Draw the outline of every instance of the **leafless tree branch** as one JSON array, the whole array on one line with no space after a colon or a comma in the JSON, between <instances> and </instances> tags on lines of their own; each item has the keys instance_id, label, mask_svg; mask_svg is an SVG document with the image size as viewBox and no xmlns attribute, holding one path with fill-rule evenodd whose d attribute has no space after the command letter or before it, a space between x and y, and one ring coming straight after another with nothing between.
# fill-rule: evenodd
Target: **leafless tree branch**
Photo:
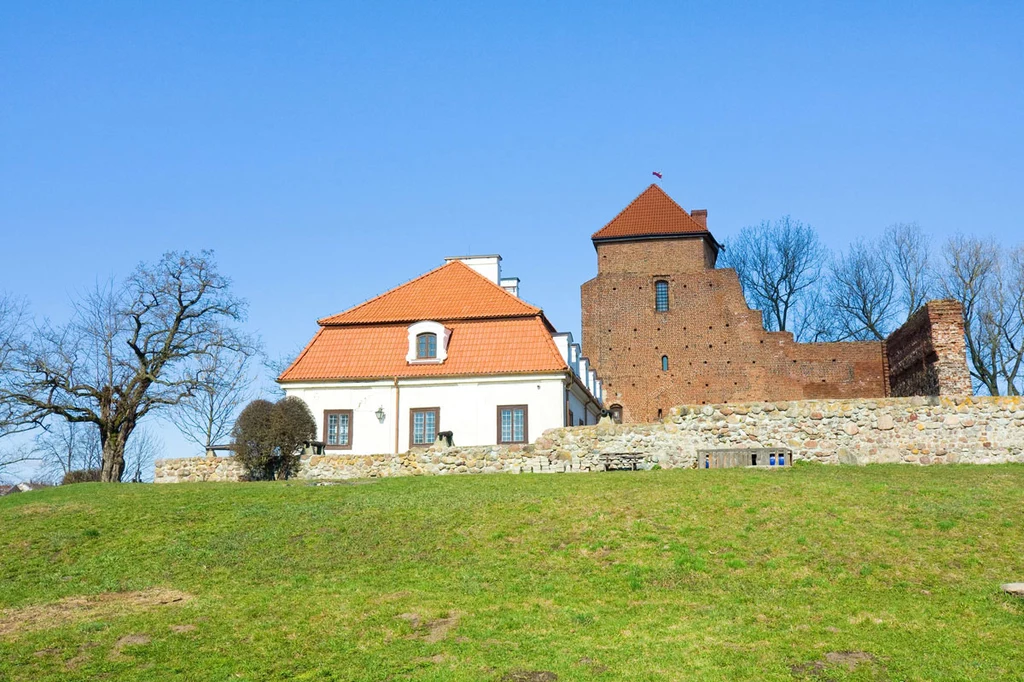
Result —
<instances>
[{"instance_id":1,"label":"leafless tree branch","mask_svg":"<svg viewBox=\"0 0 1024 682\"><path fill-rule=\"evenodd\" d=\"M245 304L230 293L230 281L218 273L209 252L193 255L186 253L169 253L154 265L141 264L121 285L111 282L100 285L76 304L72 319L64 325L41 324L14 364L14 380L7 383L0 398L17 402L37 424L56 416L73 423L88 422L98 427L103 456L103 481L119 481L125 472L126 444L141 420L151 413L173 406L201 391L207 378L202 368L219 350L238 351L249 343L234 325L244 318Z\"/></svg>"}]
</instances>

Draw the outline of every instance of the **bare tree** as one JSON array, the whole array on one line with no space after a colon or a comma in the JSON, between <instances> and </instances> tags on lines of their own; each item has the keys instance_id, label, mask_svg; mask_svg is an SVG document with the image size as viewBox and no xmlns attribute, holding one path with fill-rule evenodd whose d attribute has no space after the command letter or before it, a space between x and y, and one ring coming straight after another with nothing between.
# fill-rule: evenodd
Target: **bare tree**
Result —
<instances>
[{"instance_id":1,"label":"bare tree","mask_svg":"<svg viewBox=\"0 0 1024 682\"><path fill-rule=\"evenodd\" d=\"M773 222L765 221L759 225L743 228L736 238L729 241L723 254L725 265L736 270L745 293L753 307L761 309L766 329L777 331L796 331L803 325L794 316L809 309L803 304L811 296L820 279L822 265L826 259L826 252L812 227L786 216Z\"/></svg>"},{"instance_id":2,"label":"bare tree","mask_svg":"<svg viewBox=\"0 0 1024 682\"><path fill-rule=\"evenodd\" d=\"M62 418L54 418L45 424L43 430L35 439L35 451L40 459L43 471L49 478L59 481L71 471L81 470L100 469L102 464L102 450L99 439L99 432L94 424L68 421Z\"/></svg>"},{"instance_id":3,"label":"bare tree","mask_svg":"<svg viewBox=\"0 0 1024 682\"><path fill-rule=\"evenodd\" d=\"M897 300L906 311L906 320L926 302L935 286L930 267L929 243L928 238L919 225L915 223L897 223L890 226L883 237L882 246L889 254L887 260L892 270L896 282Z\"/></svg>"},{"instance_id":4,"label":"bare tree","mask_svg":"<svg viewBox=\"0 0 1024 682\"><path fill-rule=\"evenodd\" d=\"M4 387L10 386L14 379L17 359L24 350L25 344L22 332L26 323L26 303L0 291L0 436L9 435L28 430L35 427L24 405L17 401L4 399L3 394Z\"/></svg>"},{"instance_id":5,"label":"bare tree","mask_svg":"<svg viewBox=\"0 0 1024 682\"><path fill-rule=\"evenodd\" d=\"M987 323L998 332L997 354L998 370L1007 395L1016 396L1021 395L1021 386L1018 381L1024 360L1024 246L1018 246L1007 254L1000 253L993 291L986 315L992 317Z\"/></svg>"},{"instance_id":6,"label":"bare tree","mask_svg":"<svg viewBox=\"0 0 1024 682\"><path fill-rule=\"evenodd\" d=\"M1 400L13 400L29 409L29 416L37 422L52 417L97 425L102 449L102 481L120 481L125 471L125 452L130 438L142 418L175 405L203 388L202 363L221 348L237 349L245 344L233 324L244 318L244 303L230 293L230 282L218 273L209 252L196 256L186 253L167 253L156 265L141 264L122 285L101 285L76 305L72 320L63 326L41 325L15 368L16 378L0 395Z\"/></svg>"},{"instance_id":7,"label":"bare tree","mask_svg":"<svg viewBox=\"0 0 1024 682\"><path fill-rule=\"evenodd\" d=\"M138 428L126 448L125 457L125 473L129 476L131 481L137 483L147 480L151 480L151 473L155 460L161 456L164 448L160 439L153 434L150 430L143 426Z\"/></svg>"},{"instance_id":8,"label":"bare tree","mask_svg":"<svg viewBox=\"0 0 1024 682\"><path fill-rule=\"evenodd\" d=\"M0 450L0 482L12 478L11 472L16 471L19 465L25 464L29 462L38 461L39 455L31 448L26 445L20 448L15 446L8 446Z\"/></svg>"},{"instance_id":9,"label":"bare tree","mask_svg":"<svg viewBox=\"0 0 1024 682\"><path fill-rule=\"evenodd\" d=\"M864 340L884 340L892 330L895 313L895 278L893 264L888 261L885 243L873 243L860 239L851 244L846 252L834 258L828 285L831 305L835 313L841 339Z\"/></svg>"},{"instance_id":10,"label":"bare tree","mask_svg":"<svg viewBox=\"0 0 1024 682\"><path fill-rule=\"evenodd\" d=\"M201 361L199 370L200 386L196 391L179 402L168 415L170 419L186 439L204 450L209 447L225 440L230 436L233 422L239 408L252 398L254 375L253 361L257 358L258 347L254 342L247 342L238 348L219 348Z\"/></svg>"},{"instance_id":11,"label":"bare tree","mask_svg":"<svg viewBox=\"0 0 1024 682\"><path fill-rule=\"evenodd\" d=\"M993 305L994 283L997 278L999 255L998 249L994 242L958 235L948 239L943 249L944 266L940 278L940 290L944 296L959 301L963 307L965 328L965 338L972 376L979 386L983 387L992 395L1000 395L998 352L1001 334L998 329L1000 314Z\"/></svg>"}]
</instances>

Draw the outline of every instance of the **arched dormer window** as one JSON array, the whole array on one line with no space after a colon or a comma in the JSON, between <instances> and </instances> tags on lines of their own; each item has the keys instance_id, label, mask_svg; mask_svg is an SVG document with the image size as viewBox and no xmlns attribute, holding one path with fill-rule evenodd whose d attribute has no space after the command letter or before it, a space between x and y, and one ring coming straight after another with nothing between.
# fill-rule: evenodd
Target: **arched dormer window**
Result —
<instances>
[{"instance_id":1,"label":"arched dormer window","mask_svg":"<svg viewBox=\"0 0 1024 682\"><path fill-rule=\"evenodd\" d=\"M405 360L410 364L442 364L447 359L448 343L452 331L445 328L441 323L433 321L420 321L408 326L408 351Z\"/></svg>"},{"instance_id":2,"label":"arched dormer window","mask_svg":"<svg viewBox=\"0 0 1024 682\"><path fill-rule=\"evenodd\" d=\"M655 308L656 312L667 312L669 309L669 283L665 280L659 280L655 282L655 291L656 295Z\"/></svg>"},{"instance_id":3,"label":"arched dormer window","mask_svg":"<svg viewBox=\"0 0 1024 682\"><path fill-rule=\"evenodd\" d=\"M661 359L662 372L663 371L668 371L669 369L669 362L668 357L667 355L663 355Z\"/></svg>"},{"instance_id":4,"label":"arched dormer window","mask_svg":"<svg viewBox=\"0 0 1024 682\"><path fill-rule=\"evenodd\" d=\"M436 359L437 355L437 334L430 332L425 332L417 335L416 340L416 355L417 359Z\"/></svg>"}]
</instances>

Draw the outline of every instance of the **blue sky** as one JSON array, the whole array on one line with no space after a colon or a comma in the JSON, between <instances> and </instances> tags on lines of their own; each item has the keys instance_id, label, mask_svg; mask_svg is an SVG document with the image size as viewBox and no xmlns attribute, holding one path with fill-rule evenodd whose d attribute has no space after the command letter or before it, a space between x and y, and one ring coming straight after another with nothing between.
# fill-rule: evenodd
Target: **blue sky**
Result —
<instances>
[{"instance_id":1,"label":"blue sky","mask_svg":"<svg viewBox=\"0 0 1024 682\"><path fill-rule=\"evenodd\" d=\"M337 312L440 264L444 256L470 252L503 254L505 274L522 277L522 296L543 307L557 327L579 334L579 285L596 273L590 236L663 171L663 187L685 208L708 208L711 231L723 241L744 226L787 213L816 226L830 247L880 232L891 222L917 220L939 240L959 230L993 236L1006 243L1024 240L1024 3L936 3L508 3L6 2L0 8L0 288L28 297L36 314L62 319L75 292L171 249L211 249L250 305L249 328L261 334L272 356L305 344L320 316ZM185 454L172 431L160 429L171 454Z\"/></svg>"}]
</instances>

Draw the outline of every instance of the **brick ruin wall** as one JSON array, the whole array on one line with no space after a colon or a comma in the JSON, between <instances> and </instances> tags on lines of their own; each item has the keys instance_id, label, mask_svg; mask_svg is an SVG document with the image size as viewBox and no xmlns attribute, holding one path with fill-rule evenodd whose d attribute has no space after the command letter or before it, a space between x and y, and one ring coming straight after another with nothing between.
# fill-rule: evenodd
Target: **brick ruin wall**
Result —
<instances>
[{"instance_id":1,"label":"brick ruin wall","mask_svg":"<svg viewBox=\"0 0 1024 682\"><path fill-rule=\"evenodd\" d=\"M972 391L971 378L967 367L962 308L956 300L929 301L885 341L890 377L891 396L936 395L970 395Z\"/></svg>"},{"instance_id":2,"label":"brick ruin wall","mask_svg":"<svg viewBox=\"0 0 1024 682\"><path fill-rule=\"evenodd\" d=\"M582 286L582 349L604 382L606 405L621 404L624 422L655 421L673 405L727 403L757 400L792 400L826 398L884 397L888 394L887 361L882 342L796 343L790 333L765 331L760 312L748 307L737 276L732 269L707 269L706 243L702 238L602 244L598 244L599 275ZM654 310L654 287L657 280L669 281L669 312ZM662 371L662 356L667 356L669 371Z\"/></svg>"},{"instance_id":3,"label":"brick ruin wall","mask_svg":"<svg viewBox=\"0 0 1024 682\"><path fill-rule=\"evenodd\" d=\"M767 402L673 407L663 421L655 424L621 425L609 423L547 430L533 445L436 448L397 455L302 455L298 480L332 480L397 476L496 473L559 473L604 471L607 463L631 455L640 458L639 468L695 468L698 450L726 448L789 448L795 460L835 464L902 463L920 465L963 463L982 464L1024 462L1024 400L1018 397L912 398ZM242 469L233 458L200 457L187 459L165 459L156 461L155 483L239 480Z\"/></svg>"}]
</instances>

